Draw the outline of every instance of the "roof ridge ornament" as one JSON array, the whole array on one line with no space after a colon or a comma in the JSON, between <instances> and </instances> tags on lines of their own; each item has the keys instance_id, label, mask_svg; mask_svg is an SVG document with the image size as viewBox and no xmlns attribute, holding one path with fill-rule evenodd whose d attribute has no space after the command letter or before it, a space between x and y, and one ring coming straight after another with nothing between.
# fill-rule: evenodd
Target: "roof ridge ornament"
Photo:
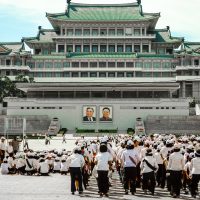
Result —
<instances>
[{"instance_id":1,"label":"roof ridge ornament","mask_svg":"<svg viewBox=\"0 0 200 200\"><path fill-rule=\"evenodd\" d=\"M65 11L68 16L69 16L69 10L71 2L71 0L67 0L66 10Z\"/></svg>"},{"instance_id":2,"label":"roof ridge ornament","mask_svg":"<svg viewBox=\"0 0 200 200\"><path fill-rule=\"evenodd\" d=\"M140 6L141 4L141 0L137 0L137 2Z\"/></svg>"}]
</instances>

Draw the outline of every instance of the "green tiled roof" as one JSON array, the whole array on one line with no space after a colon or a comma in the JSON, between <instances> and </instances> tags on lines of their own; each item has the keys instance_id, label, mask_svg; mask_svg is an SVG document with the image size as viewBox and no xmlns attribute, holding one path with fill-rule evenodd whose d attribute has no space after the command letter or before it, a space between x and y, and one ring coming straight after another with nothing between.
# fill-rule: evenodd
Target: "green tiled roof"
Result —
<instances>
[{"instance_id":1,"label":"green tiled roof","mask_svg":"<svg viewBox=\"0 0 200 200\"><path fill-rule=\"evenodd\" d=\"M89 59L94 58L136 58L136 54L134 53L70 53L69 55L68 53L66 57L69 58L78 59L91 58Z\"/></svg>"},{"instance_id":2,"label":"green tiled roof","mask_svg":"<svg viewBox=\"0 0 200 200\"><path fill-rule=\"evenodd\" d=\"M137 57L140 58L156 59L173 59L174 57L174 55L162 54L164 55L160 54L138 54Z\"/></svg>"},{"instance_id":3,"label":"green tiled roof","mask_svg":"<svg viewBox=\"0 0 200 200\"><path fill-rule=\"evenodd\" d=\"M55 60L53 59L59 60L66 59L66 56L64 55L34 55L33 54L32 59L37 60Z\"/></svg>"},{"instance_id":4,"label":"green tiled roof","mask_svg":"<svg viewBox=\"0 0 200 200\"><path fill-rule=\"evenodd\" d=\"M69 12L65 13L52 14L48 13L47 12L47 17L49 17L58 20L73 20L90 21L94 20L101 21L110 21L115 20L119 21L130 20L142 20L154 18L158 16L159 15L154 14L148 15L150 14L144 14L143 16L141 8L137 3L123 4L106 4L102 5L102 4L98 5L94 4L83 4L71 3L69 6Z\"/></svg>"},{"instance_id":5,"label":"green tiled roof","mask_svg":"<svg viewBox=\"0 0 200 200\"><path fill-rule=\"evenodd\" d=\"M155 42L161 42L174 43L181 42L183 38L181 37L175 37L171 36L171 34L169 30L167 29L154 29L156 30L152 32L155 34L156 34L156 38Z\"/></svg>"}]
</instances>

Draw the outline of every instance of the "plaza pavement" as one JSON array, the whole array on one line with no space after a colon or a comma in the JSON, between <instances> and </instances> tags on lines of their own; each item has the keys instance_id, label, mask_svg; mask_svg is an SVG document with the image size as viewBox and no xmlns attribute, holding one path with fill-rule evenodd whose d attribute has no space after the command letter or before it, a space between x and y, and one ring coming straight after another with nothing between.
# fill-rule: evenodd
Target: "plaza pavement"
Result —
<instances>
[{"instance_id":1,"label":"plaza pavement","mask_svg":"<svg viewBox=\"0 0 200 200\"><path fill-rule=\"evenodd\" d=\"M91 200L100 198L97 192L97 183L95 178L91 177L88 189L83 191L85 192L81 195L77 194L71 196L70 187L70 178L69 173L67 176L58 174L51 174L47 177L35 176L9 175L0 175L0 200L66 200L74 200L79 199L86 200ZM172 199L167 191L157 188L155 192L155 196L145 195L141 189L137 189L136 195L124 195L124 191L118 177L116 171L113 176L112 185L110 189L110 193L108 198L104 197L101 199L122 200L129 200L133 199L138 200L156 199L165 200ZM45 145L43 140L29 140L29 146L34 150L46 150L55 148L59 150L64 148L67 150L72 150L75 145L75 141L72 137L68 136L67 143L62 144L62 138L53 138L50 145ZM181 199L187 200L191 199L189 195L185 196L184 194L181 194Z\"/></svg>"}]
</instances>

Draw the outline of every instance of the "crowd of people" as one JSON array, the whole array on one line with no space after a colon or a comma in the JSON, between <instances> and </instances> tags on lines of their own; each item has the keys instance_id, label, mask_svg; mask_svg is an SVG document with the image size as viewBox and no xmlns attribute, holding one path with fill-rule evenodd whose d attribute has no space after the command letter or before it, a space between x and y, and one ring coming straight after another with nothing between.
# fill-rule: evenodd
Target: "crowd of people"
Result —
<instances>
[{"instance_id":1,"label":"crowd of people","mask_svg":"<svg viewBox=\"0 0 200 200\"><path fill-rule=\"evenodd\" d=\"M25 149L22 153L13 148L13 141L8 142L8 145L5 144L5 138L1 137L0 150L1 174L8 174L37 175L46 176L50 173L60 173L63 175L70 174L71 178L71 193L73 194L77 191L81 194L84 188L86 189L89 184L89 180L91 176L96 177L98 188L98 192L101 197L109 195L109 189L112 185L112 173L116 170L118 174L126 195L130 192L133 196L137 192L137 188L141 187L145 194L155 195L156 186L168 190L170 195L175 198L179 198L181 190L186 194L191 194L192 198L196 198L198 191L198 184L200 180L200 137L194 136L183 136L177 137L174 135L164 135L156 134L148 136L139 136L119 135L112 137L105 136L101 138L93 139L85 139L83 137L75 142L75 148L69 152L64 149L61 151L54 150L39 152L35 152L29 149Z\"/></svg>"}]
</instances>

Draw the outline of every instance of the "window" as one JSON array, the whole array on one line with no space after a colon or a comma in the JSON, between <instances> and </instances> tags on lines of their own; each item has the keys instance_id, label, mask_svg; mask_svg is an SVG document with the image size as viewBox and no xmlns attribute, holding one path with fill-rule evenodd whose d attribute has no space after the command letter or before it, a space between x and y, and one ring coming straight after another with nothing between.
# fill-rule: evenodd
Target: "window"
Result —
<instances>
[{"instance_id":1,"label":"window","mask_svg":"<svg viewBox=\"0 0 200 200\"><path fill-rule=\"evenodd\" d=\"M150 62L144 62L144 69L151 69L152 67L152 63Z\"/></svg>"},{"instance_id":2,"label":"window","mask_svg":"<svg viewBox=\"0 0 200 200\"><path fill-rule=\"evenodd\" d=\"M35 49L35 54L37 55L41 54L41 49Z\"/></svg>"},{"instance_id":3,"label":"window","mask_svg":"<svg viewBox=\"0 0 200 200\"><path fill-rule=\"evenodd\" d=\"M100 52L106 52L106 45L100 45Z\"/></svg>"},{"instance_id":4,"label":"window","mask_svg":"<svg viewBox=\"0 0 200 200\"><path fill-rule=\"evenodd\" d=\"M173 48L167 48L166 51L167 54L173 54Z\"/></svg>"},{"instance_id":5,"label":"window","mask_svg":"<svg viewBox=\"0 0 200 200\"><path fill-rule=\"evenodd\" d=\"M115 73L113 72L109 72L108 75L108 77L115 77Z\"/></svg>"},{"instance_id":6,"label":"window","mask_svg":"<svg viewBox=\"0 0 200 200\"><path fill-rule=\"evenodd\" d=\"M97 66L97 62L91 62L90 65L91 68L96 68Z\"/></svg>"},{"instance_id":7,"label":"window","mask_svg":"<svg viewBox=\"0 0 200 200\"><path fill-rule=\"evenodd\" d=\"M99 72L99 77L106 77L106 72Z\"/></svg>"},{"instance_id":8,"label":"window","mask_svg":"<svg viewBox=\"0 0 200 200\"><path fill-rule=\"evenodd\" d=\"M63 67L70 67L70 62L64 62L63 65Z\"/></svg>"},{"instance_id":9,"label":"window","mask_svg":"<svg viewBox=\"0 0 200 200\"><path fill-rule=\"evenodd\" d=\"M140 52L141 50L140 49L140 45L134 45L134 52Z\"/></svg>"},{"instance_id":10,"label":"window","mask_svg":"<svg viewBox=\"0 0 200 200\"><path fill-rule=\"evenodd\" d=\"M90 34L90 29L84 29L83 32L84 37L85 36L89 36Z\"/></svg>"},{"instance_id":11,"label":"window","mask_svg":"<svg viewBox=\"0 0 200 200\"><path fill-rule=\"evenodd\" d=\"M81 77L88 77L88 72L81 72Z\"/></svg>"},{"instance_id":12,"label":"window","mask_svg":"<svg viewBox=\"0 0 200 200\"><path fill-rule=\"evenodd\" d=\"M133 72L127 72L126 75L126 77L133 77L133 75L134 77Z\"/></svg>"},{"instance_id":13,"label":"window","mask_svg":"<svg viewBox=\"0 0 200 200\"><path fill-rule=\"evenodd\" d=\"M93 36L97 36L98 34L98 29L92 29L92 34Z\"/></svg>"},{"instance_id":14,"label":"window","mask_svg":"<svg viewBox=\"0 0 200 200\"><path fill-rule=\"evenodd\" d=\"M143 63L141 62L136 62L135 65L136 68L142 68L143 67Z\"/></svg>"},{"instance_id":15,"label":"window","mask_svg":"<svg viewBox=\"0 0 200 200\"><path fill-rule=\"evenodd\" d=\"M122 72L117 72L117 77L124 77L124 73Z\"/></svg>"},{"instance_id":16,"label":"window","mask_svg":"<svg viewBox=\"0 0 200 200\"><path fill-rule=\"evenodd\" d=\"M172 107L172 109L177 109L174 107Z\"/></svg>"},{"instance_id":17,"label":"window","mask_svg":"<svg viewBox=\"0 0 200 200\"><path fill-rule=\"evenodd\" d=\"M67 49L66 47L67 52L73 52L73 45L67 45Z\"/></svg>"},{"instance_id":18,"label":"window","mask_svg":"<svg viewBox=\"0 0 200 200\"><path fill-rule=\"evenodd\" d=\"M132 62L127 62L126 65L127 68L133 68L134 67L134 63Z\"/></svg>"},{"instance_id":19,"label":"window","mask_svg":"<svg viewBox=\"0 0 200 200\"><path fill-rule=\"evenodd\" d=\"M156 69L160 69L161 67L161 63L159 62L154 62L153 64L153 68Z\"/></svg>"},{"instance_id":20,"label":"window","mask_svg":"<svg viewBox=\"0 0 200 200\"><path fill-rule=\"evenodd\" d=\"M161 72L153 72L153 77L161 77Z\"/></svg>"},{"instance_id":21,"label":"window","mask_svg":"<svg viewBox=\"0 0 200 200\"><path fill-rule=\"evenodd\" d=\"M90 45L84 45L83 48L83 52L90 52Z\"/></svg>"},{"instance_id":22,"label":"window","mask_svg":"<svg viewBox=\"0 0 200 200\"><path fill-rule=\"evenodd\" d=\"M70 72L64 72L63 75L63 77L70 77Z\"/></svg>"},{"instance_id":23,"label":"window","mask_svg":"<svg viewBox=\"0 0 200 200\"><path fill-rule=\"evenodd\" d=\"M81 45L75 45L75 52L81 52Z\"/></svg>"},{"instance_id":24,"label":"window","mask_svg":"<svg viewBox=\"0 0 200 200\"><path fill-rule=\"evenodd\" d=\"M125 31L126 31L126 35L129 35L127 36L132 35L132 28L126 28Z\"/></svg>"},{"instance_id":25,"label":"window","mask_svg":"<svg viewBox=\"0 0 200 200\"><path fill-rule=\"evenodd\" d=\"M99 62L99 68L105 68L106 66L106 62Z\"/></svg>"},{"instance_id":26,"label":"window","mask_svg":"<svg viewBox=\"0 0 200 200\"><path fill-rule=\"evenodd\" d=\"M51 62L45 62L45 68L53 68L53 63Z\"/></svg>"},{"instance_id":27,"label":"window","mask_svg":"<svg viewBox=\"0 0 200 200\"><path fill-rule=\"evenodd\" d=\"M140 33L140 29L134 29L134 35L138 36L142 33Z\"/></svg>"},{"instance_id":28,"label":"window","mask_svg":"<svg viewBox=\"0 0 200 200\"><path fill-rule=\"evenodd\" d=\"M171 63L169 62L165 62L163 63L162 64L162 69L170 69L171 67Z\"/></svg>"},{"instance_id":29,"label":"window","mask_svg":"<svg viewBox=\"0 0 200 200\"><path fill-rule=\"evenodd\" d=\"M98 52L98 45L92 45L92 52Z\"/></svg>"},{"instance_id":30,"label":"window","mask_svg":"<svg viewBox=\"0 0 200 200\"><path fill-rule=\"evenodd\" d=\"M144 72L143 75L145 77L152 77L152 72Z\"/></svg>"},{"instance_id":31,"label":"window","mask_svg":"<svg viewBox=\"0 0 200 200\"><path fill-rule=\"evenodd\" d=\"M109 35L115 35L115 29L109 29Z\"/></svg>"},{"instance_id":32,"label":"window","mask_svg":"<svg viewBox=\"0 0 200 200\"><path fill-rule=\"evenodd\" d=\"M119 68L123 68L125 63L123 62L117 62L117 67Z\"/></svg>"},{"instance_id":33,"label":"window","mask_svg":"<svg viewBox=\"0 0 200 200\"><path fill-rule=\"evenodd\" d=\"M73 29L67 29L67 34L68 36L72 36L73 34Z\"/></svg>"},{"instance_id":34,"label":"window","mask_svg":"<svg viewBox=\"0 0 200 200\"><path fill-rule=\"evenodd\" d=\"M124 35L124 33L123 29L117 29L117 35L120 36Z\"/></svg>"},{"instance_id":35,"label":"window","mask_svg":"<svg viewBox=\"0 0 200 200\"><path fill-rule=\"evenodd\" d=\"M6 71L6 76L10 76L10 71Z\"/></svg>"},{"instance_id":36,"label":"window","mask_svg":"<svg viewBox=\"0 0 200 200\"><path fill-rule=\"evenodd\" d=\"M123 52L123 45L117 45L117 52Z\"/></svg>"},{"instance_id":37,"label":"window","mask_svg":"<svg viewBox=\"0 0 200 200\"><path fill-rule=\"evenodd\" d=\"M63 27L62 32L64 36L65 34L65 29Z\"/></svg>"},{"instance_id":38,"label":"window","mask_svg":"<svg viewBox=\"0 0 200 200\"><path fill-rule=\"evenodd\" d=\"M75 68L79 68L79 62L72 62L72 67Z\"/></svg>"},{"instance_id":39,"label":"window","mask_svg":"<svg viewBox=\"0 0 200 200\"><path fill-rule=\"evenodd\" d=\"M143 52L145 53L149 52L149 45L143 45L142 49L143 47Z\"/></svg>"},{"instance_id":40,"label":"window","mask_svg":"<svg viewBox=\"0 0 200 200\"><path fill-rule=\"evenodd\" d=\"M43 55L48 55L49 54L49 50L47 49L43 49Z\"/></svg>"},{"instance_id":41,"label":"window","mask_svg":"<svg viewBox=\"0 0 200 200\"><path fill-rule=\"evenodd\" d=\"M100 35L107 35L107 30L105 29L101 29L100 31Z\"/></svg>"},{"instance_id":42,"label":"window","mask_svg":"<svg viewBox=\"0 0 200 200\"><path fill-rule=\"evenodd\" d=\"M88 62L81 62L81 68L87 68L88 66Z\"/></svg>"},{"instance_id":43,"label":"window","mask_svg":"<svg viewBox=\"0 0 200 200\"><path fill-rule=\"evenodd\" d=\"M115 62L108 62L108 68L115 68Z\"/></svg>"},{"instance_id":44,"label":"window","mask_svg":"<svg viewBox=\"0 0 200 200\"><path fill-rule=\"evenodd\" d=\"M43 68L44 67L44 63L42 62L38 62L36 65L37 68Z\"/></svg>"},{"instance_id":45,"label":"window","mask_svg":"<svg viewBox=\"0 0 200 200\"><path fill-rule=\"evenodd\" d=\"M55 62L54 64L54 68L62 68L63 67L61 62Z\"/></svg>"},{"instance_id":46,"label":"window","mask_svg":"<svg viewBox=\"0 0 200 200\"><path fill-rule=\"evenodd\" d=\"M199 60L197 59L194 60L194 65L197 66L199 65Z\"/></svg>"},{"instance_id":47,"label":"window","mask_svg":"<svg viewBox=\"0 0 200 200\"><path fill-rule=\"evenodd\" d=\"M79 76L78 72L72 72L72 77L79 77Z\"/></svg>"},{"instance_id":48,"label":"window","mask_svg":"<svg viewBox=\"0 0 200 200\"><path fill-rule=\"evenodd\" d=\"M109 47L108 51L111 52L115 52L115 45L109 45Z\"/></svg>"},{"instance_id":49,"label":"window","mask_svg":"<svg viewBox=\"0 0 200 200\"><path fill-rule=\"evenodd\" d=\"M64 45L58 45L58 53L64 53Z\"/></svg>"},{"instance_id":50,"label":"window","mask_svg":"<svg viewBox=\"0 0 200 200\"><path fill-rule=\"evenodd\" d=\"M82 30L80 29L75 29L75 35L78 36L82 35Z\"/></svg>"},{"instance_id":51,"label":"window","mask_svg":"<svg viewBox=\"0 0 200 200\"><path fill-rule=\"evenodd\" d=\"M27 64L31 69L35 68L35 63L33 62L28 62Z\"/></svg>"},{"instance_id":52,"label":"window","mask_svg":"<svg viewBox=\"0 0 200 200\"><path fill-rule=\"evenodd\" d=\"M126 45L125 47L125 51L128 52L132 52L132 45Z\"/></svg>"},{"instance_id":53,"label":"window","mask_svg":"<svg viewBox=\"0 0 200 200\"><path fill-rule=\"evenodd\" d=\"M158 48L157 53L160 54L165 54L165 49L163 48Z\"/></svg>"},{"instance_id":54,"label":"window","mask_svg":"<svg viewBox=\"0 0 200 200\"><path fill-rule=\"evenodd\" d=\"M59 72L55 72L55 77L61 77L61 73Z\"/></svg>"},{"instance_id":55,"label":"window","mask_svg":"<svg viewBox=\"0 0 200 200\"><path fill-rule=\"evenodd\" d=\"M97 77L97 72L90 72L90 77Z\"/></svg>"}]
</instances>

